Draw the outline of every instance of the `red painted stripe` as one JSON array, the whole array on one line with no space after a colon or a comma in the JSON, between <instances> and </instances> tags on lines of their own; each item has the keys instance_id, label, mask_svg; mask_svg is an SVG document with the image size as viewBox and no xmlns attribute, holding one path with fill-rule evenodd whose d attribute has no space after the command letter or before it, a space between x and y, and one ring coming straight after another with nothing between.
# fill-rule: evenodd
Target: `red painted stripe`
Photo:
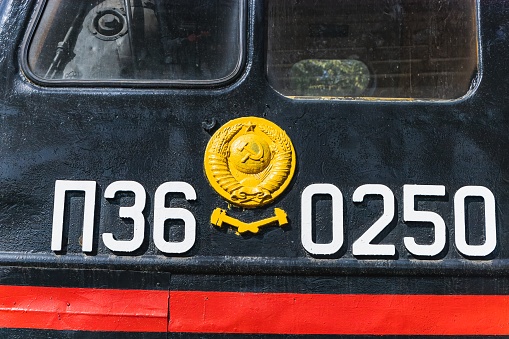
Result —
<instances>
[{"instance_id":1,"label":"red painted stripe","mask_svg":"<svg viewBox=\"0 0 509 339\"><path fill-rule=\"evenodd\" d=\"M204 292L170 291L170 318L169 331L174 332L291 334L355 334L378 335L509 335L509 296L453 295L342 295L263 293Z\"/></svg>"},{"instance_id":2,"label":"red painted stripe","mask_svg":"<svg viewBox=\"0 0 509 339\"><path fill-rule=\"evenodd\" d=\"M11 328L45 329L56 330L111 331L129 332L166 332L168 321L168 291L96 289L35 287L26 286L0 286L0 327Z\"/></svg>"},{"instance_id":3,"label":"red painted stripe","mask_svg":"<svg viewBox=\"0 0 509 339\"><path fill-rule=\"evenodd\" d=\"M0 286L0 327L64 330L135 332L166 332L168 328L168 295L170 308L169 331L175 332L296 334L361 334L384 335L509 335L509 296L453 295L336 295L314 294L264 293L172 291L125 290L99 289L59 288L21 286Z\"/></svg>"}]
</instances>

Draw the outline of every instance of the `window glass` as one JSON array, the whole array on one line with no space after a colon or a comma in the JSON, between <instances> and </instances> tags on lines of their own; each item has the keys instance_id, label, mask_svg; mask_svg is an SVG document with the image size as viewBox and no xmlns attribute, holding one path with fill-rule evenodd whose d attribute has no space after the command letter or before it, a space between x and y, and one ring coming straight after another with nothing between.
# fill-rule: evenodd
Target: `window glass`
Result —
<instances>
[{"instance_id":1,"label":"window glass","mask_svg":"<svg viewBox=\"0 0 509 339\"><path fill-rule=\"evenodd\" d=\"M65 0L47 0L28 49L28 69L35 77L44 81L70 82L109 82L138 81L180 83L212 83L224 81L234 76L239 69L242 58L244 1L234 0L103 0L87 1Z\"/></svg>"},{"instance_id":2,"label":"window glass","mask_svg":"<svg viewBox=\"0 0 509 339\"><path fill-rule=\"evenodd\" d=\"M410 98L427 99L452 99L464 96L470 89L477 74L478 50L475 0L298 0L266 0L267 29L267 77L274 88L285 96Z\"/></svg>"},{"instance_id":3,"label":"window glass","mask_svg":"<svg viewBox=\"0 0 509 339\"><path fill-rule=\"evenodd\" d=\"M370 72L366 65L360 61L355 59L339 60L307 59L295 63L291 68L289 74L290 86L294 91L294 95L301 96L358 96L364 94L370 83Z\"/></svg>"}]
</instances>

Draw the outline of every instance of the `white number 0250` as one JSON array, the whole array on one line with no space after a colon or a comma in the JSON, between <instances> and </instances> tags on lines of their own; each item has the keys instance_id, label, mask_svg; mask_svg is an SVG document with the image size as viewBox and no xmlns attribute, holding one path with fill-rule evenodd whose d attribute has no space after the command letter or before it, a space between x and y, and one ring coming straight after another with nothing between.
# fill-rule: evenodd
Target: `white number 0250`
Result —
<instances>
[{"instance_id":1,"label":"white number 0250","mask_svg":"<svg viewBox=\"0 0 509 339\"><path fill-rule=\"evenodd\" d=\"M331 255L336 253L344 246L343 196L340 190L332 184L313 184L304 189L301 199L301 239L303 247L311 254L320 255ZM490 255L495 249L497 245L495 206L495 199L493 193L487 188L480 186L466 186L459 189L454 196L454 242L457 250L463 255L473 257L484 257ZM415 209L415 198L419 196L434 197L445 197L445 186L439 185L403 185L403 222L425 222L433 225L433 242L429 244L418 244L413 237L404 237L403 242L407 251L416 256L425 257L433 257L444 251L447 241L447 230L444 220L439 214L429 211L419 211ZM383 211L381 217L370 226L352 245L352 255L357 256L391 257L395 255L396 249L394 244L373 244L373 240L386 229L395 217L395 198L393 192L387 186L378 184L369 184L358 187L355 191L352 198L353 202L362 202L367 195L381 196L383 203ZM332 241L328 243L318 243L313 240L313 204L312 200L314 195L330 195L332 203ZM475 245L467 243L467 232L465 202L467 197L479 197L484 201L484 232L485 238L483 244Z\"/></svg>"}]
</instances>

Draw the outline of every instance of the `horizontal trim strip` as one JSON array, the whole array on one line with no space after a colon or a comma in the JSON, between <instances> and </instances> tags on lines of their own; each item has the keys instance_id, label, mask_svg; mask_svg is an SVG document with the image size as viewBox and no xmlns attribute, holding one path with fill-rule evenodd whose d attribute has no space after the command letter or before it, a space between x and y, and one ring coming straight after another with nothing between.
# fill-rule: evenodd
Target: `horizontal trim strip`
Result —
<instances>
[{"instance_id":1,"label":"horizontal trim strip","mask_svg":"<svg viewBox=\"0 0 509 339\"><path fill-rule=\"evenodd\" d=\"M450 295L355 295L267 293L211 292L187 291L170 291L170 318L169 331L174 332L205 333L321 334L378 335L509 335L509 296Z\"/></svg>"},{"instance_id":2,"label":"horizontal trim strip","mask_svg":"<svg viewBox=\"0 0 509 339\"><path fill-rule=\"evenodd\" d=\"M486 277L509 276L509 258L488 260L484 262L463 259L421 260L361 260L349 258L335 259L291 258L220 256L165 257L164 255L143 255L139 257L125 257L100 254L93 256L85 256L81 254L72 254L58 255L50 253L0 252L0 266L60 269L100 269L123 270L145 272L149 271L191 274L211 274L284 275L315 275L328 276L351 275L374 276L378 275L397 276L437 276Z\"/></svg>"},{"instance_id":3,"label":"horizontal trim strip","mask_svg":"<svg viewBox=\"0 0 509 339\"><path fill-rule=\"evenodd\" d=\"M25 286L0 286L0 327L9 328L96 331L129 332L166 332L168 321L168 291L146 290L129 290L39 287Z\"/></svg>"},{"instance_id":4,"label":"horizontal trim strip","mask_svg":"<svg viewBox=\"0 0 509 339\"><path fill-rule=\"evenodd\" d=\"M0 286L0 327L5 328L118 332L175 332L199 333L306 334L394 335L509 335L509 295L392 295L260 293L185 291L135 290L39 287L25 286Z\"/></svg>"}]
</instances>

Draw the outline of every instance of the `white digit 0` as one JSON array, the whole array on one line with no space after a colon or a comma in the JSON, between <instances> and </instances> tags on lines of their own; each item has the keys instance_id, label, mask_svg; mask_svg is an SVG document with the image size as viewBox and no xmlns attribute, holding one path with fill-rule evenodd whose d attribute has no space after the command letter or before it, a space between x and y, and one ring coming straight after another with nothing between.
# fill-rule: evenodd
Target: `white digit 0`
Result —
<instances>
[{"instance_id":1,"label":"white digit 0","mask_svg":"<svg viewBox=\"0 0 509 339\"><path fill-rule=\"evenodd\" d=\"M336 253L342 247L344 239L343 222L343 197L341 192L336 186L329 184L312 184L304 189L301 198L301 242L306 251L312 254L321 255L330 255ZM332 199L332 240L330 243L320 244L314 242L312 238L313 229L312 214L312 199L314 195L330 195Z\"/></svg>"},{"instance_id":2,"label":"white digit 0","mask_svg":"<svg viewBox=\"0 0 509 339\"><path fill-rule=\"evenodd\" d=\"M495 249L497 244L496 225L496 215L495 198L492 192L485 187L479 186L466 186L459 189L456 193L454 197L455 225L455 245L459 252L466 256L479 257L483 257L492 253ZM484 244L478 245L471 245L467 243L466 238L465 199L468 197L482 197L484 201L485 223L485 239Z\"/></svg>"}]
</instances>

